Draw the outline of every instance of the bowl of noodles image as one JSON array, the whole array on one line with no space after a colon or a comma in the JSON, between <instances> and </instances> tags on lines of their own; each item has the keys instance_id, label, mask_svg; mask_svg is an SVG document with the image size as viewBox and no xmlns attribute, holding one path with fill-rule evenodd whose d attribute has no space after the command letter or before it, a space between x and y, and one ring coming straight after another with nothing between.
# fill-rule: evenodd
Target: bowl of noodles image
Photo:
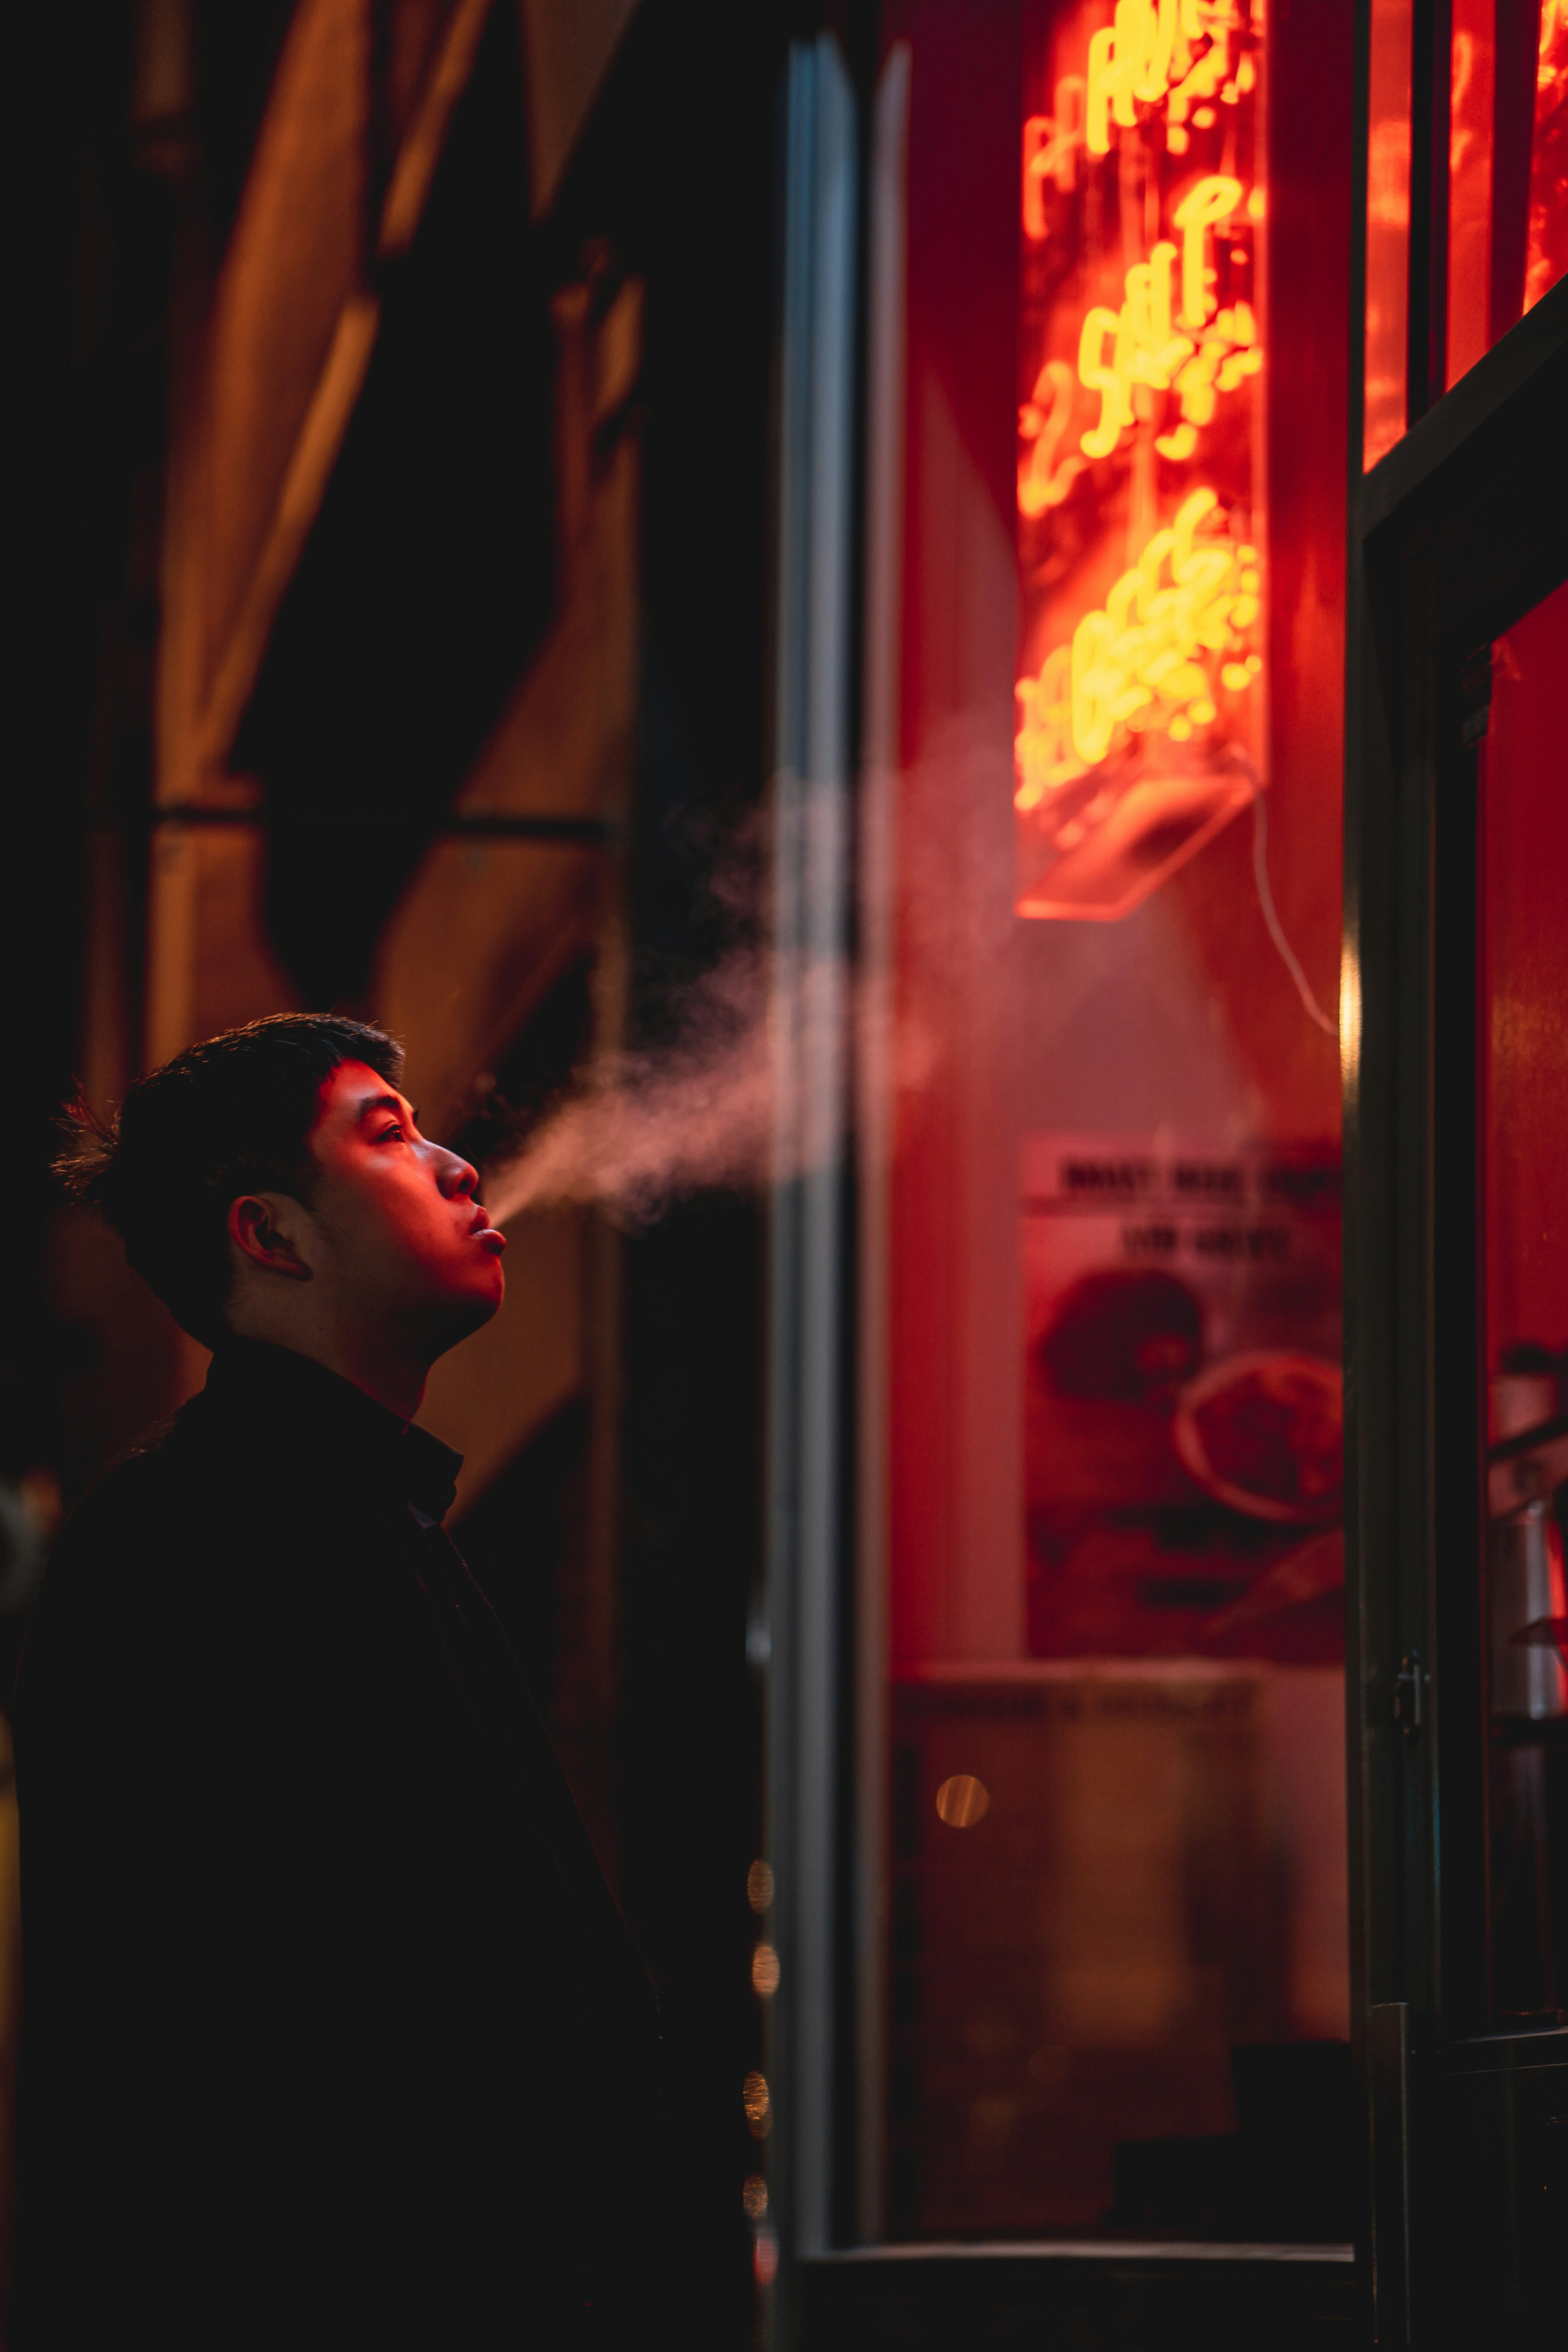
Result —
<instances>
[{"instance_id":1,"label":"bowl of noodles image","mask_svg":"<svg viewBox=\"0 0 1568 2352\"><path fill-rule=\"evenodd\" d=\"M1343 1467L1342 1380L1339 1367L1318 1357L1256 1350L1224 1358L1182 1389L1177 1397L1173 1433L1177 1451L1189 1474L1215 1499L1249 1517L1285 1526L1321 1525L1340 1517L1342 1509Z\"/></svg>"}]
</instances>

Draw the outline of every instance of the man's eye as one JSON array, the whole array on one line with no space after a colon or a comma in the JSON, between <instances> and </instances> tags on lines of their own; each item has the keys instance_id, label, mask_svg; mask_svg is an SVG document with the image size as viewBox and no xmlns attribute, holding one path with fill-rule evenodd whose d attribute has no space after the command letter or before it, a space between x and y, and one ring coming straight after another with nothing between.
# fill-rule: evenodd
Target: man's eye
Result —
<instances>
[{"instance_id":1,"label":"man's eye","mask_svg":"<svg viewBox=\"0 0 1568 2352\"><path fill-rule=\"evenodd\" d=\"M400 1122L393 1122L377 1139L385 1140L393 1139L403 1139L405 1132Z\"/></svg>"}]
</instances>

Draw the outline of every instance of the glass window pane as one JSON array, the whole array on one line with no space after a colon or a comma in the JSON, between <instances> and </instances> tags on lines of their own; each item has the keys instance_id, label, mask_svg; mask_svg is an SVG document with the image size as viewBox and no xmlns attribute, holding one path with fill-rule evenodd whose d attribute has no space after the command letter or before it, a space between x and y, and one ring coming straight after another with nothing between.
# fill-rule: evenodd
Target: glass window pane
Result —
<instances>
[{"instance_id":1,"label":"glass window pane","mask_svg":"<svg viewBox=\"0 0 1568 2352\"><path fill-rule=\"evenodd\" d=\"M1523 308L1531 308L1568 269L1568 6L1563 0L1542 0L1540 34L1537 52L1531 165L1528 237Z\"/></svg>"},{"instance_id":2,"label":"glass window pane","mask_svg":"<svg viewBox=\"0 0 1568 2352\"><path fill-rule=\"evenodd\" d=\"M1338 1064L1331 1003L1336 963L1352 11L1297 25L1246 7L910 2L887 20L910 45L905 445L891 966L898 1013L887 1214L888 1855L883 2206L889 2235L1343 2238L1350 2231L1341 1501Z\"/></svg>"},{"instance_id":3,"label":"glass window pane","mask_svg":"<svg viewBox=\"0 0 1568 2352\"><path fill-rule=\"evenodd\" d=\"M1451 0L1447 100L1448 134L1445 383L1450 386L1568 271L1568 0ZM1412 0L1372 0L1369 57L1363 465L1370 467L1403 436L1407 425L1412 118Z\"/></svg>"},{"instance_id":4,"label":"glass window pane","mask_svg":"<svg viewBox=\"0 0 1568 2352\"><path fill-rule=\"evenodd\" d=\"M1447 381L1450 385L1561 278L1568 265L1568 8L1562 0L1452 0L1450 56L1447 331Z\"/></svg>"},{"instance_id":5,"label":"glass window pane","mask_svg":"<svg viewBox=\"0 0 1568 2352\"><path fill-rule=\"evenodd\" d=\"M1563 1108L1568 1097L1568 925L1563 919L1563 877L1568 870L1568 765L1559 720L1560 682L1568 665L1568 585L1549 598L1494 646L1492 699L1481 761L1481 972L1484 1055L1485 1333L1490 1381L1489 1585L1491 1757L1492 2007L1498 2022L1555 2021L1568 2001L1568 1601L1563 1588L1563 1516L1568 1506L1568 1437L1552 1432L1568 1404L1568 1184L1563 1172Z\"/></svg>"},{"instance_id":6,"label":"glass window pane","mask_svg":"<svg viewBox=\"0 0 1568 2352\"><path fill-rule=\"evenodd\" d=\"M1411 128L1411 0L1372 0L1368 114L1363 467L1370 468L1404 435L1407 419Z\"/></svg>"},{"instance_id":7,"label":"glass window pane","mask_svg":"<svg viewBox=\"0 0 1568 2352\"><path fill-rule=\"evenodd\" d=\"M1494 0L1452 0L1449 135L1449 208L1447 381L1451 383L1488 349L1492 339L1490 305L1495 92Z\"/></svg>"}]
</instances>

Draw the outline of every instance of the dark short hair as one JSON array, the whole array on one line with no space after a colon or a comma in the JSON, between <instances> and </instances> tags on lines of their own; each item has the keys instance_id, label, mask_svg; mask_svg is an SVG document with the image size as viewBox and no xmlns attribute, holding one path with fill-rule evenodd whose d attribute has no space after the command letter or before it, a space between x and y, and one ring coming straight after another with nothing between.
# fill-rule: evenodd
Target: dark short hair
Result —
<instances>
[{"instance_id":1,"label":"dark short hair","mask_svg":"<svg viewBox=\"0 0 1568 2352\"><path fill-rule=\"evenodd\" d=\"M79 1096L66 1116L68 1141L54 1169L72 1199L97 1207L123 1242L128 1260L190 1334L208 1346L221 1336L231 1275L226 1216L231 1201L246 1192L279 1191L310 1204L317 1174L307 1143L324 1087L341 1063L363 1061L395 1087L402 1080L401 1045L380 1029L333 1015L288 1013L262 1019L195 1045L132 1083L113 1121L100 1118Z\"/></svg>"}]
</instances>

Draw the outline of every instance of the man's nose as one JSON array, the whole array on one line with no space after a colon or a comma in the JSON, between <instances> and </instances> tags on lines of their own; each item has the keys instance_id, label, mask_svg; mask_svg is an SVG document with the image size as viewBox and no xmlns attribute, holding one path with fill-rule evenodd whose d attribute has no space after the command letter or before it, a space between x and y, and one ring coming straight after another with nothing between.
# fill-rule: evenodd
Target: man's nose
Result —
<instances>
[{"instance_id":1,"label":"man's nose","mask_svg":"<svg viewBox=\"0 0 1568 2352\"><path fill-rule=\"evenodd\" d=\"M473 1195L477 1191L479 1180L477 1170L458 1155L441 1147L436 1147L437 1181L444 1196L455 1198Z\"/></svg>"}]
</instances>

